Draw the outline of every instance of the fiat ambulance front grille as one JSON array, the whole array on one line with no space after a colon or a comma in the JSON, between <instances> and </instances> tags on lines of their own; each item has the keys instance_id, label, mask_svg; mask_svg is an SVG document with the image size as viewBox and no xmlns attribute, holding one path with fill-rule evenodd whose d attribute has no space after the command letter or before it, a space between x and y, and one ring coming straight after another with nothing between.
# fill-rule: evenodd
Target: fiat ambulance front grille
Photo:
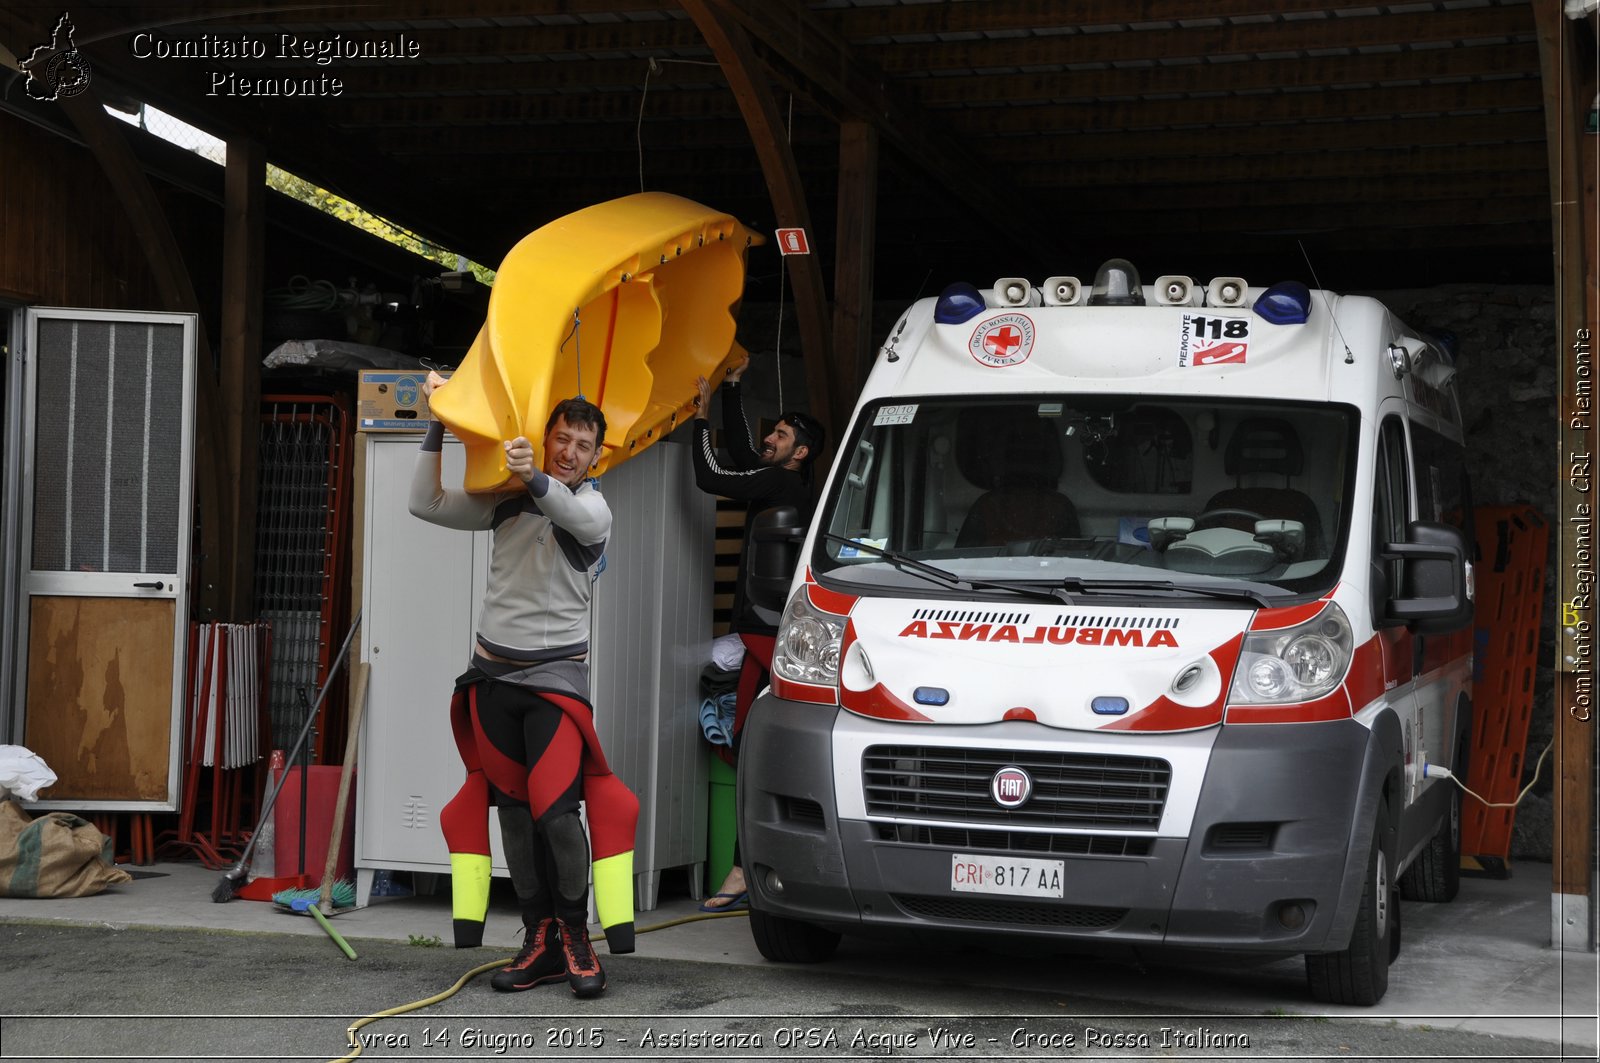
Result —
<instances>
[{"instance_id":1,"label":"fiat ambulance front grille","mask_svg":"<svg viewBox=\"0 0 1600 1063\"><path fill-rule=\"evenodd\" d=\"M1031 853L1080 856L1147 857L1154 851L1154 837L1147 835L1107 835L923 826L910 824L882 824L877 827L878 841L892 844L928 846L965 851L987 851L1018 854Z\"/></svg>"},{"instance_id":2,"label":"fiat ambulance front grille","mask_svg":"<svg viewBox=\"0 0 1600 1063\"><path fill-rule=\"evenodd\" d=\"M1158 827L1171 782L1171 765L1160 758L1044 751L894 745L868 747L862 758L863 788L868 816L928 819L981 824L1114 830L1153 830ZM1032 796L1018 808L1001 807L991 795L991 783L997 771L1006 766L1022 767L1033 780Z\"/></svg>"}]
</instances>

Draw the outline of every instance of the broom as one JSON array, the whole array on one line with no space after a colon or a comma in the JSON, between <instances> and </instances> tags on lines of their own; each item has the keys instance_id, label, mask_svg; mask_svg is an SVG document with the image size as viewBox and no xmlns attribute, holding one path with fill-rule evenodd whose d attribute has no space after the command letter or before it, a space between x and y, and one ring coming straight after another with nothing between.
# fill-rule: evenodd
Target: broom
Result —
<instances>
[{"instance_id":1,"label":"broom","mask_svg":"<svg viewBox=\"0 0 1600 1063\"><path fill-rule=\"evenodd\" d=\"M354 691L343 764L320 890L287 889L273 895L273 902L284 909L314 916L349 959L357 959L356 954L326 919L338 909L355 907L354 887L346 880L335 881L349 795L358 748L359 730L363 715L370 667L365 661L354 665Z\"/></svg>"},{"instance_id":2,"label":"broom","mask_svg":"<svg viewBox=\"0 0 1600 1063\"><path fill-rule=\"evenodd\" d=\"M212 902L221 903L234 899L246 878L253 852L262 834L262 829L288 776L288 772L283 772L267 796L259 821L238 861L224 873L212 892ZM305 743L334 679L346 658L354 636L361 623L361 611L357 610L351 626L325 681L288 756L288 761L292 762Z\"/></svg>"}]
</instances>

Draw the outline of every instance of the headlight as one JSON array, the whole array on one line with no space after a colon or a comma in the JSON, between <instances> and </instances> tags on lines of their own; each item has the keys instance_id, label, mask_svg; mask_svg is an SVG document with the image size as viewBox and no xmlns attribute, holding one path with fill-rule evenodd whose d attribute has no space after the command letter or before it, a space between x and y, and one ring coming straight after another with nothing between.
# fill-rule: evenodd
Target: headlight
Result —
<instances>
[{"instance_id":1,"label":"headlight","mask_svg":"<svg viewBox=\"0 0 1600 1063\"><path fill-rule=\"evenodd\" d=\"M838 678L840 648L846 617L820 610L811 604L806 586L800 586L790 600L780 622L773 655L773 672L782 679L818 685L836 685Z\"/></svg>"},{"instance_id":2,"label":"headlight","mask_svg":"<svg viewBox=\"0 0 1600 1063\"><path fill-rule=\"evenodd\" d=\"M1253 704L1309 701L1332 692L1344 678L1352 658L1353 638L1347 618L1338 605L1330 603L1314 619L1293 628L1247 634L1231 688L1230 701L1237 704Z\"/></svg>"}]
</instances>

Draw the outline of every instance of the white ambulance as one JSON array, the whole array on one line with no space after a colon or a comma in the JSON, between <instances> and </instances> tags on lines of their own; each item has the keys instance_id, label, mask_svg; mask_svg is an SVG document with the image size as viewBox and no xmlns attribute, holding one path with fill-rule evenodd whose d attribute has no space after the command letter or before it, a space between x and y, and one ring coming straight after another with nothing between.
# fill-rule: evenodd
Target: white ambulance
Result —
<instances>
[{"instance_id":1,"label":"white ambulance","mask_svg":"<svg viewBox=\"0 0 1600 1063\"><path fill-rule=\"evenodd\" d=\"M985 292L960 283L909 308L881 349L804 540L791 511L770 511L758 526L747 590L782 616L769 688L750 712L738 761L739 832L756 944L770 960L825 960L844 932L966 935L991 944L1046 938L1065 951L1191 949L1304 955L1311 993L1318 1001L1371 1005L1383 996L1400 939L1400 898L1447 902L1457 893L1461 790L1445 776L1466 773L1472 684L1470 509L1451 353L1373 300L1284 283L1255 288L1241 278L1140 277L1130 262L1110 260L1093 281L1002 279Z\"/></svg>"}]
</instances>

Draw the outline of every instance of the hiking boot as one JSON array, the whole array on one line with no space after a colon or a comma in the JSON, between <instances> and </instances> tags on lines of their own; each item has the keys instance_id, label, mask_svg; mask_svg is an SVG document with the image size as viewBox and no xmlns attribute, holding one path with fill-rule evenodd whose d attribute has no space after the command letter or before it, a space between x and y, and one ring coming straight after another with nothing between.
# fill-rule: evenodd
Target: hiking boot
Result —
<instances>
[{"instance_id":1,"label":"hiking boot","mask_svg":"<svg viewBox=\"0 0 1600 1063\"><path fill-rule=\"evenodd\" d=\"M559 929L567 979L574 995L581 998L597 996L606 988L605 975L590 942L586 925L582 923L571 924L559 919L555 921Z\"/></svg>"},{"instance_id":2,"label":"hiking boot","mask_svg":"<svg viewBox=\"0 0 1600 1063\"><path fill-rule=\"evenodd\" d=\"M567 973L567 960L557 936L556 921L552 918L545 918L535 926L526 929L524 942L513 962L491 975L491 985L496 991L509 992L525 990L539 985L561 980Z\"/></svg>"}]
</instances>

